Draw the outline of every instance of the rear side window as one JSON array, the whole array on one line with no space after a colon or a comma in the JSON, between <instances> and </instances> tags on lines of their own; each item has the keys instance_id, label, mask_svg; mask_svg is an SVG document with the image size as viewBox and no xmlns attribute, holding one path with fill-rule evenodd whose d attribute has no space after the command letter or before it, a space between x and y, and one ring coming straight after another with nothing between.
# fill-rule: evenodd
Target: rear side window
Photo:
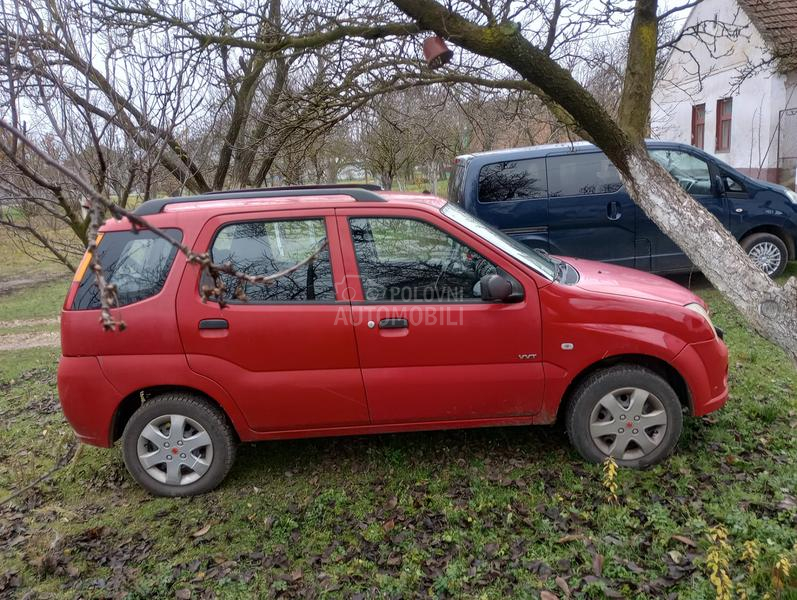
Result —
<instances>
[{"instance_id":1,"label":"rear side window","mask_svg":"<svg viewBox=\"0 0 797 600\"><path fill-rule=\"evenodd\" d=\"M548 157L548 177L549 197L580 196L613 193L618 191L622 186L617 170L603 153L587 153Z\"/></svg>"},{"instance_id":2,"label":"rear side window","mask_svg":"<svg viewBox=\"0 0 797 600\"><path fill-rule=\"evenodd\" d=\"M221 228L216 236L211 249L212 260L218 264L231 263L235 269L250 275L273 275L290 269L301 263L300 267L279 277L267 285L239 282L234 276L225 274L221 276L226 286L224 300L230 302L237 301L236 291L241 284L247 301L251 303L275 303L321 301L335 301L335 293L325 224L323 218L303 220L260 221L230 224Z\"/></svg>"},{"instance_id":3,"label":"rear side window","mask_svg":"<svg viewBox=\"0 0 797 600\"><path fill-rule=\"evenodd\" d=\"M484 203L510 201L527 199L542 198L547 197L547 186L545 164L545 158L502 162L483 166L479 173L479 201Z\"/></svg>"},{"instance_id":4,"label":"rear side window","mask_svg":"<svg viewBox=\"0 0 797 600\"><path fill-rule=\"evenodd\" d=\"M162 289L177 251L173 245L147 230L132 231L105 232L97 250L97 257L108 282L116 286L119 307L128 305L156 295ZM101 305L96 279L91 269L87 269L81 281L72 306L75 310L98 309ZM176 229L165 229L166 233L178 242L182 240L182 233Z\"/></svg>"}]
</instances>

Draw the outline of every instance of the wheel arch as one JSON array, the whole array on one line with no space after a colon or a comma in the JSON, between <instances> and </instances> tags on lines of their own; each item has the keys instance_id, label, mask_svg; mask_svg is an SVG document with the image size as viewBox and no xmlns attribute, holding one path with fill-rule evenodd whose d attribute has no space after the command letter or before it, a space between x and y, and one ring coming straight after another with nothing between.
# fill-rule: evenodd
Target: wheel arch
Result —
<instances>
[{"instance_id":1,"label":"wheel arch","mask_svg":"<svg viewBox=\"0 0 797 600\"><path fill-rule=\"evenodd\" d=\"M693 409L691 392L685 378L678 370L666 361L655 356L640 354L622 354L604 358L586 367L574 377L566 389L563 395L557 411L557 423L566 414L567 408L573 397L575 391L583 381L594 373L598 371L622 364L645 367L662 377L672 387L679 399L681 405L691 413Z\"/></svg>"},{"instance_id":2,"label":"wheel arch","mask_svg":"<svg viewBox=\"0 0 797 600\"><path fill-rule=\"evenodd\" d=\"M788 254L788 260L795 260L797 252L795 245L795 241L786 228L775 225L766 224L768 225L758 225L746 231L739 239L739 244L743 243L746 238L758 233L768 233L777 237L785 244Z\"/></svg>"},{"instance_id":3,"label":"wheel arch","mask_svg":"<svg viewBox=\"0 0 797 600\"><path fill-rule=\"evenodd\" d=\"M206 401L219 409L235 434L237 441L241 441L237 428L222 404L203 391L188 386L174 385L157 385L139 389L125 396L118 405L114 413L111 425L111 443L115 442L120 439L129 420L139 407L149 400L165 393L186 393Z\"/></svg>"}]
</instances>

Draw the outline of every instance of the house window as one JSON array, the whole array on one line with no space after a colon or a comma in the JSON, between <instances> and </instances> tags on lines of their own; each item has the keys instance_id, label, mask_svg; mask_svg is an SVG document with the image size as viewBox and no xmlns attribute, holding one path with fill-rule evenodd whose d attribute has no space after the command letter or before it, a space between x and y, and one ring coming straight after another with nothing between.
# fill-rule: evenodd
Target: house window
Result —
<instances>
[{"instance_id":1,"label":"house window","mask_svg":"<svg viewBox=\"0 0 797 600\"><path fill-rule=\"evenodd\" d=\"M702 149L704 148L705 118L705 104L700 104L692 107L692 131L691 144L696 147Z\"/></svg>"},{"instance_id":2,"label":"house window","mask_svg":"<svg viewBox=\"0 0 797 600\"><path fill-rule=\"evenodd\" d=\"M716 137L716 152L726 152L730 151L731 139L732 99L728 98L717 101L717 114Z\"/></svg>"}]
</instances>

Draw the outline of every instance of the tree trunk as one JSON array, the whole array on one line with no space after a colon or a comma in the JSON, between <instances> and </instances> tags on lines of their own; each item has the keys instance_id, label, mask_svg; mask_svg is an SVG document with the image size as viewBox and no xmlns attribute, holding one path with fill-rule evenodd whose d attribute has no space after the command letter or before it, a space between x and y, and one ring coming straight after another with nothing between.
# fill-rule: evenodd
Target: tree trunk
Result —
<instances>
[{"instance_id":1,"label":"tree trunk","mask_svg":"<svg viewBox=\"0 0 797 600\"><path fill-rule=\"evenodd\" d=\"M620 172L621 177L629 192L639 206L687 255L718 291L724 295L754 327L756 331L781 347L797 362L797 279L792 278L782 287L753 264L747 255L727 229L709 212L681 187L648 153L644 145L640 143L625 155L628 173Z\"/></svg>"}]
</instances>

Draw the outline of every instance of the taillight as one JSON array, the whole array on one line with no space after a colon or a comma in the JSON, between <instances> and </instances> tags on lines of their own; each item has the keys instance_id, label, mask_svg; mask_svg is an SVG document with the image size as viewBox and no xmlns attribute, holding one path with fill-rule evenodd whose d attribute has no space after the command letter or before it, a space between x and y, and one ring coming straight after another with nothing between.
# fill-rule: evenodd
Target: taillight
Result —
<instances>
[{"instance_id":1,"label":"taillight","mask_svg":"<svg viewBox=\"0 0 797 600\"><path fill-rule=\"evenodd\" d=\"M69 310L73 303L78 289L91 261L91 253L87 250L81 260L73 278L69 291L63 306L64 310ZM98 233L94 246L98 247L104 235L103 233Z\"/></svg>"}]
</instances>

